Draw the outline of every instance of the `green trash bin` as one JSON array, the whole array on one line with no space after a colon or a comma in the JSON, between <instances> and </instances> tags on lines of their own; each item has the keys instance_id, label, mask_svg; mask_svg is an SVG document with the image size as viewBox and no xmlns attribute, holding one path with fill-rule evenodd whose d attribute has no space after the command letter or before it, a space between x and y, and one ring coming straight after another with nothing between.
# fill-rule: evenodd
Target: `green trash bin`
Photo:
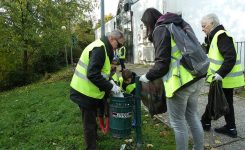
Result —
<instances>
[{"instance_id":1,"label":"green trash bin","mask_svg":"<svg viewBox=\"0 0 245 150\"><path fill-rule=\"evenodd\" d=\"M124 95L124 97L111 97L110 100L109 111L110 109L110 133L111 133L113 137L122 138L127 136L130 135L132 126L132 114L133 100L133 96L131 95Z\"/></svg>"}]
</instances>

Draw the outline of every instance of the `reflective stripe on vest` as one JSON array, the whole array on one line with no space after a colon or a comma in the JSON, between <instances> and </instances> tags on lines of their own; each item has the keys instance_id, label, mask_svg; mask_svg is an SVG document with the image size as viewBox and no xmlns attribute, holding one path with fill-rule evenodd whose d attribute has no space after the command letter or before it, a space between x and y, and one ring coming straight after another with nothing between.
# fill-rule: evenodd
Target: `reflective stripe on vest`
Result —
<instances>
[{"instance_id":1,"label":"reflective stripe on vest","mask_svg":"<svg viewBox=\"0 0 245 150\"><path fill-rule=\"evenodd\" d=\"M230 37L228 33L226 31L222 30L219 30L214 36L211 42L211 44L209 50L208 56L210 60L210 64L208 69L207 78L207 82L211 82L213 77L216 72L220 68L224 61L224 59L222 55L221 55L217 44L218 40L218 36L223 33L225 33ZM244 78L244 76L241 64L240 57L237 52L236 62L230 73L228 73L222 81L222 87L225 88L233 88L243 86L245 85ZM233 43L235 48L236 48L234 42Z\"/></svg>"},{"instance_id":2,"label":"reflective stripe on vest","mask_svg":"<svg viewBox=\"0 0 245 150\"><path fill-rule=\"evenodd\" d=\"M113 81L118 85L119 83L119 78L117 74L115 72L112 76Z\"/></svg>"},{"instance_id":3,"label":"reflective stripe on vest","mask_svg":"<svg viewBox=\"0 0 245 150\"><path fill-rule=\"evenodd\" d=\"M104 97L105 93L104 91L100 91L100 89L90 81L87 77L87 71L89 60L89 52L94 49L92 48L104 46L105 56L105 61L101 71L101 75L108 80L109 80L110 68L111 68L110 65L109 57L108 57L104 43L100 40L96 40L87 46L83 51L77 65L70 85L72 88L85 95L92 98L101 100Z\"/></svg>"},{"instance_id":4,"label":"reflective stripe on vest","mask_svg":"<svg viewBox=\"0 0 245 150\"><path fill-rule=\"evenodd\" d=\"M119 79L120 84L120 88L124 91L125 91L126 94L132 94L134 93L130 93L136 88L136 83L133 83L126 86L126 92L125 89L122 88L123 80L123 79L121 76Z\"/></svg>"},{"instance_id":5,"label":"reflective stripe on vest","mask_svg":"<svg viewBox=\"0 0 245 150\"><path fill-rule=\"evenodd\" d=\"M180 64L180 60L182 57L181 51L178 48L171 35L171 62L170 64L168 73L164 76L163 77L162 79L164 83L164 87L166 92L166 97L170 98L173 97L175 91L177 91L180 87L193 80L194 78L194 76L190 73Z\"/></svg>"},{"instance_id":6,"label":"reflective stripe on vest","mask_svg":"<svg viewBox=\"0 0 245 150\"><path fill-rule=\"evenodd\" d=\"M118 52L119 52L119 58L121 59L125 59L126 57L126 50L125 46L124 46L120 48ZM122 56L121 53L124 48L124 52Z\"/></svg>"}]
</instances>

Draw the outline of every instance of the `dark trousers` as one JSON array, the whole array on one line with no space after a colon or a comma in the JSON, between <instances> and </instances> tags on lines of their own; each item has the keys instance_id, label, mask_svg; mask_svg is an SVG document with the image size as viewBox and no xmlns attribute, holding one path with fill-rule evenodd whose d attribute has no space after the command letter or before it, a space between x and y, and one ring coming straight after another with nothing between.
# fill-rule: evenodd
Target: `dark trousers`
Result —
<instances>
[{"instance_id":1,"label":"dark trousers","mask_svg":"<svg viewBox=\"0 0 245 150\"><path fill-rule=\"evenodd\" d=\"M98 109L98 116L101 117L105 117L103 116L108 117L109 117L109 103L105 100L103 103L103 105L100 105Z\"/></svg>"},{"instance_id":2,"label":"dark trousers","mask_svg":"<svg viewBox=\"0 0 245 150\"><path fill-rule=\"evenodd\" d=\"M81 113L82 111L82 115L83 129L85 142L86 146L86 150L96 150L96 146L97 130L97 126L96 119L97 113L96 109L85 109L81 107L80 106Z\"/></svg>"},{"instance_id":3,"label":"dark trousers","mask_svg":"<svg viewBox=\"0 0 245 150\"><path fill-rule=\"evenodd\" d=\"M125 69L124 59L119 59L121 67L121 71Z\"/></svg>"},{"instance_id":4,"label":"dark trousers","mask_svg":"<svg viewBox=\"0 0 245 150\"><path fill-rule=\"evenodd\" d=\"M236 128L235 119L234 109L233 102L233 88L223 88L224 93L228 103L229 107L230 110L228 114L223 117L225 117L226 125L227 128ZM210 124L211 122L211 120L208 115L207 110L207 106L206 109L203 115L202 116L202 122Z\"/></svg>"}]
</instances>

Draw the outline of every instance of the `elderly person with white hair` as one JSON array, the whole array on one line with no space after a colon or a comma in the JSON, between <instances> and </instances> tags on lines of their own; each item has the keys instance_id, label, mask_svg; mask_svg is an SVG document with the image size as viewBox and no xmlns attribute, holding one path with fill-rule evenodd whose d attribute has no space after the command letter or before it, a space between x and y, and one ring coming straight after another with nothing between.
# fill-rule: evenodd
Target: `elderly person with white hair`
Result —
<instances>
[{"instance_id":1,"label":"elderly person with white hair","mask_svg":"<svg viewBox=\"0 0 245 150\"><path fill-rule=\"evenodd\" d=\"M96 115L97 117L97 109L103 105L106 96L108 96L111 92L115 94L120 93L120 88L113 81L109 81L109 77L111 68L111 63L113 59L114 51L119 48L122 47L125 41L123 33L117 30L114 30L107 35L109 36L105 36L100 39L98 39L91 43L84 49L78 62L70 85L71 86L70 97L72 101L76 103L79 107L82 113L83 130L86 148L83 149L90 150L96 150L97 130Z\"/></svg>"},{"instance_id":2,"label":"elderly person with white hair","mask_svg":"<svg viewBox=\"0 0 245 150\"><path fill-rule=\"evenodd\" d=\"M230 109L229 113L224 116L226 124L219 128L215 128L214 131L218 133L225 134L231 137L235 138L237 137L237 133L235 121L235 117L233 103L233 88L244 86L244 77L241 64L240 58L237 53L234 43L233 39L230 35L220 23L218 17L214 14L208 14L202 18L201 23L202 27L202 31L206 34L205 40L206 44L206 48L210 62L207 75L207 82L211 83L212 81L217 80L222 80L222 87ZM209 131L211 127L211 118L209 117L207 108L202 116L201 120L204 131Z\"/></svg>"}]
</instances>

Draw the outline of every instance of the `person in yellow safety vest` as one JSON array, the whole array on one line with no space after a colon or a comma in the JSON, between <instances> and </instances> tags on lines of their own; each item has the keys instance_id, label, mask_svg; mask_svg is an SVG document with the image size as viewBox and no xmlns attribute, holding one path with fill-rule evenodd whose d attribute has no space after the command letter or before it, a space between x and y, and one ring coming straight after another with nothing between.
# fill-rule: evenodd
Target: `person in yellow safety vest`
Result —
<instances>
[{"instance_id":1,"label":"person in yellow safety vest","mask_svg":"<svg viewBox=\"0 0 245 150\"><path fill-rule=\"evenodd\" d=\"M125 69L125 64L124 63L126 56L126 49L124 45L123 48L122 46L119 50L118 48L119 61L121 66L121 73L122 71L123 70Z\"/></svg>"},{"instance_id":2,"label":"person in yellow safety vest","mask_svg":"<svg viewBox=\"0 0 245 150\"><path fill-rule=\"evenodd\" d=\"M120 86L120 87L122 90L123 91L127 94L130 94L135 95L136 93L135 94L136 85L135 81L136 73L131 71L128 69L124 69L122 72L122 77L119 78ZM135 127L136 125L136 117L135 113L136 111L137 110L133 109L134 114L133 123L132 121L132 126ZM133 108L135 108L134 106Z\"/></svg>"},{"instance_id":3,"label":"person in yellow safety vest","mask_svg":"<svg viewBox=\"0 0 245 150\"><path fill-rule=\"evenodd\" d=\"M120 88L124 91L125 91L126 94L131 94L135 95L135 91L136 85L135 81L136 73L129 70L130 69L126 69L122 71L122 77L119 78L120 86Z\"/></svg>"},{"instance_id":4,"label":"person in yellow safety vest","mask_svg":"<svg viewBox=\"0 0 245 150\"><path fill-rule=\"evenodd\" d=\"M78 105L82 113L83 130L86 148L85 146L84 149L91 150L95 150L96 148L97 128L96 118L97 114L97 109L103 104L103 100L111 93L118 94L120 91L120 86L115 85L113 81L109 81L109 77L111 68L110 64L113 58L113 51L123 46L124 42L124 35L119 30L114 30L106 36L96 40L90 44L83 50L80 58L78 62L73 76L70 84L71 88L70 95L70 99Z\"/></svg>"},{"instance_id":5,"label":"person in yellow safety vest","mask_svg":"<svg viewBox=\"0 0 245 150\"><path fill-rule=\"evenodd\" d=\"M173 23L177 26L182 27L186 25L186 22L179 15L172 13L167 13L163 15L157 10L154 8L147 8L143 14L141 20L146 27L147 30L146 33L149 41L153 43L155 51L155 60L154 64L150 70L145 74L141 76L139 80L144 82L152 81L162 77L166 94L168 111L170 119L170 123L174 130L177 150L188 150L188 142L189 138L188 133L188 129L187 124L190 127L193 138L193 149L203 150L204 134L200 119L198 113L197 109L198 103L198 99L201 87L203 85L203 81L200 76L198 78L194 76L189 72L184 67L180 62L182 56L181 52L176 45L176 43L165 25L166 24Z\"/></svg>"},{"instance_id":6,"label":"person in yellow safety vest","mask_svg":"<svg viewBox=\"0 0 245 150\"><path fill-rule=\"evenodd\" d=\"M211 82L214 80L222 80L222 88L226 98L229 105L230 110L228 114L224 116L226 124L219 128L215 128L214 131L218 133L225 134L231 137L236 138L237 136L237 132L236 128L233 101L233 89L237 87L245 86L244 80L244 76L241 64L240 56L239 56L233 39L225 29L222 24L220 26L219 20L216 14L208 14L202 18L201 23L202 27L202 31L206 34L205 40L207 47L207 51L210 62L207 75L207 82ZM209 116L206 108L201 120L204 130L209 131L211 127L211 119Z\"/></svg>"},{"instance_id":7,"label":"person in yellow safety vest","mask_svg":"<svg viewBox=\"0 0 245 150\"><path fill-rule=\"evenodd\" d=\"M104 103L104 105L100 105L102 106L97 110L99 111L98 115L99 125L101 129L101 130L104 134L108 133L109 129L109 105L107 100L105 100ZM117 63L114 59L111 63L111 68L110 79L114 81L116 85L119 85L119 78L116 72ZM104 124L104 115L106 118L106 124Z\"/></svg>"}]
</instances>

